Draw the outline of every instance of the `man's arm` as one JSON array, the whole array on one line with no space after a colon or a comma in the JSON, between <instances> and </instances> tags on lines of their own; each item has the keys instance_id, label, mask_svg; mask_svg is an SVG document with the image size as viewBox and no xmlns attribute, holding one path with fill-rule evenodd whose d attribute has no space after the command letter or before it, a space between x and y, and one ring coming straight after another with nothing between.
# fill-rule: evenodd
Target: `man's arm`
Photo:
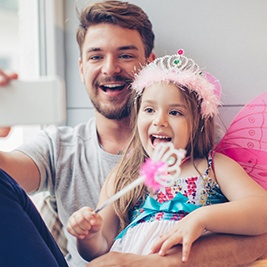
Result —
<instances>
[{"instance_id":1,"label":"man's arm","mask_svg":"<svg viewBox=\"0 0 267 267\"><path fill-rule=\"evenodd\" d=\"M251 263L266 256L267 256L267 234L256 236L242 236L232 235L212 234L208 234L201 237L196 241L194 242L188 262L182 263L181 259L182 257L180 245L172 248L166 256L160 256L157 254L143 256L134 254L127 254L112 252L106 254L94 260L85 266L90 267L115 266L120 267L126 266L133 267L149 267L153 266L176 267L182 266L185 267L193 266L204 267L211 267L209 266L217 267L246 266Z\"/></svg>"},{"instance_id":2,"label":"man's arm","mask_svg":"<svg viewBox=\"0 0 267 267\"><path fill-rule=\"evenodd\" d=\"M40 176L39 171L36 165L31 158L23 153L18 151L8 152L0 152L0 168L7 172L10 176L16 180L28 193L36 191L39 185L40 180ZM19 75L13 72L8 73L0 69L0 87L7 85L13 80L16 80ZM0 138L4 138L8 136L10 131L10 127L0 127Z\"/></svg>"}]
</instances>

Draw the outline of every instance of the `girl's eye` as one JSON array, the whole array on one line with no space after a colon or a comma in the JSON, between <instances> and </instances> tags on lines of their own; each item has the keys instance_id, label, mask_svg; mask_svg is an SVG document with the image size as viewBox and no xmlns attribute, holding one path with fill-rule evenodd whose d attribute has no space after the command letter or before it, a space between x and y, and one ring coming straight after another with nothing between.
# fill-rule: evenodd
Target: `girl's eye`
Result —
<instances>
[{"instance_id":1,"label":"girl's eye","mask_svg":"<svg viewBox=\"0 0 267 267\"><path fill-rule=\"evenodd\" d=\"M152 113L154 110L151 108L145 108L144 111L146 113Z\"/></svg>"},{"instance_id":2,"label":"girl's eye","mask_svg":"<svg viewBox=\"0 0 267 267\"><path fill-rule=\"evenodd\" d=\"M182 114L182 113L176 110L172 110L172 112L171 110L169 114L175 116L181 116Z\"/></svg>"}]
</instances>

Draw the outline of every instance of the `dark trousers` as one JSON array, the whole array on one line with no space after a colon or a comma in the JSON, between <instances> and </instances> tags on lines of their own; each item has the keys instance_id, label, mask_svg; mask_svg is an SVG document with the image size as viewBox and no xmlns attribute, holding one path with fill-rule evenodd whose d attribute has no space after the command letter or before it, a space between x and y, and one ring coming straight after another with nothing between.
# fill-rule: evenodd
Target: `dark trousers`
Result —
<instances>
[{"instance_id":1,"label":"dark trousers","mask_svg":"<svg viewBox=\"0 0 267 267\"><path fill-rule=\"evenodd\" d=\"M13 267L17 266L28 267L55 267L68 266L63 255L31 200L22 188L6 173L0 169L0 266L7 267Z\"/></svg>"}]
</instances>

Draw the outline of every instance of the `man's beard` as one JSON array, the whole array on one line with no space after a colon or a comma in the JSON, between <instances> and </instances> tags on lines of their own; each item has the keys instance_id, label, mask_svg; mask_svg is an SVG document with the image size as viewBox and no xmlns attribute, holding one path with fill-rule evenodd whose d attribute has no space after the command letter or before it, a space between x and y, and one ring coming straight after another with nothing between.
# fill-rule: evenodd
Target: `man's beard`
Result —
<instances>
[{"instance_id":1,"label":"man's beard","mask_svg":"<svg viewBox=\"0 0 267 267\"><path fill-rule=\"evenodd\" d=\"M101 104L93 102L92 100L92 103L95 109L102 115L108 119L115 120L121 120L125 118L129 117L132 107L132 103L131 98L130 96L126 104L122 107L116 107L116 104L114 104L112 108L108 107L102 107Z\"/></svg>"},{"instance_id":2,"label":"man's beard","mask_svg":"<svg viewBox=\"0 0 267 267\"><path fill-rule=\"evenodd\" d=\"M116 97L107 104L101 102L97 100L97 94L91 96L90 99L93 105L97 112L104 116L105 118L113 120L121 120L125 118L129 117L132 107L133 103L132 98L130 93L128 96L128 98L123 106L121 100L116 98ZM127 87L128 90L131 82L132 82L132 78L119 75L118 75L111 77L107 77L101 80L97 80L94 85L95 88L101 88L101 84L105 83L114 82L118 81L119 82L123 81L125 83L124 87L128 86ZM125 88L122 90L126 90Z\"/></svg>"}]
</instances>

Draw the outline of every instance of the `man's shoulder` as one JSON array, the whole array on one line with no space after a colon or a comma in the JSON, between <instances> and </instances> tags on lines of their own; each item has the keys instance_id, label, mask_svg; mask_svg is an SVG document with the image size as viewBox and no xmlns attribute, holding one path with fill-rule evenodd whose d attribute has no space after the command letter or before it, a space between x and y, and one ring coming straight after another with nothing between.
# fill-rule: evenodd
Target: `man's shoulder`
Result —
<instances>
[{"instance_id":1,"label":"man's shoulder","mask_svg":"<svg viewBox=\"0 0 267 267\"><path fill-rule=\"evenodd\" d=\"M70 126L61 126L57 127L53 126L49 127L45 130L46 134L52 139L54 140L55 139L60 141L58 142L68 143L77 142L77 139L83 142L85 142L91 139L96 137L96 129L95 118L90 118L86 123L82 123L75 126L74 127Z\"/></svg>"},{"instance_id":2,"label":"man's shoulder","mask_svg":"<svg viewBox=\"0 0 267 267\"><path fill-rule=\"evenodd\" d=\"M85 138L86 138L90 137L96 133L96 124L95 119L96 118L92 117L86 123L82 123L77 125L74 127L68 127L67 132L72 132L72 134Z\"/></svg>"}]
</instances>

